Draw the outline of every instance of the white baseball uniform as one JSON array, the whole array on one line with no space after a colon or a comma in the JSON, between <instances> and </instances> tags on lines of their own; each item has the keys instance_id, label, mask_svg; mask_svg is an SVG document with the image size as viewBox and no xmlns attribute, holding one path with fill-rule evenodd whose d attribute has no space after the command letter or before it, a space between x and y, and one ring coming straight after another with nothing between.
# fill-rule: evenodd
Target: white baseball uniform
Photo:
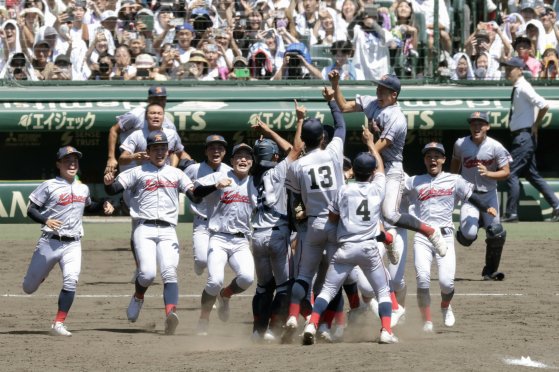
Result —
<instances>
[{"instance_id":1,"label":"white baseball uniform","mask_svg":"<svg viewBox=\"0 0 559 372\"><path fill-rule=\"evenodd\" d=\"M254 281L254 263L249 243L252 234L251 217L253 212L257 205L257 191L250 175L241 180L235 174L232 170L226 173L226 177L232 179L232 184L227 187L213 191L219 196L218 204L208 205L207 214L209 219L208 228L210 235L207 263L208 267L208 277L205 292L212 296L217 296L223 285L225 264L228 263L236 275L236 284L245 291ZM223 173L213 173L197 180L194 187L214 185L224 177Z\"/></svg>"},{"instance_id":2,"label":"white baseball uniform","mask_svg":"<svg viewBox=\"0 0 559 372\"><path fill-rule=\"evenodd\" d=\"M83 234L82 220L85 207L91 204L89 188L84 184L77 180L71 183L60 177L45 181L34 190L29 197L30 201L40 207L43 216L61 221L62 225L59 230L54 231L46 225L42 225L42 234L38 242L27 271L23 281L23 290L29 294L35 292L53 268L57 262L60 266L63 278L63 290L75 292L81 269L81 238Z\"/></svg>"},{"instance_id":3,"label":"white baseball uniform","mask_svg":"<svg viewBox=\"0 0 559 372\"><path fill-rule=\"evenodd\" d=\"M209 205L215 205L219 201L217 193L213 193L204 198L198 204L191 203L190 207L194 215L193 228L193 245L194 267L196 275L201 275L207 266L208 247L210 235L208 228L208 214L207 210ZM184 172L185 172L193 182L210 174L215 173L219 173L224 176L232 169L228 164L221 163L217 169L213 169L205 162L190 165Z\"/></svg>"},{"instance_id":4,"label":"white baseball uniform","mask_svg":"<svg viewBox=\"0 0 559 372\"><path fill-rule=\"evenodd\" d=\"M128 170L120 174L115 181L119 183L126 189L131 189L130 216L139 223L134 232L135 247L139 266L138 281L141 286L148 287L155 280L157 262L159 262L161 275L164 283L177 283L177 268L179 261L179 245L175 229L178 220L179 206L179 192L185 193L192 185L191 180L180 170L168 165L158 168L150 162Z\"/></svg>"},{"instance_id":5,"label":"white baseball uniform","mask_svg":"<svg viewBox=\"0 0 559 372\"><path fill-rule=\"evenodd\" d=\"M121 145L120 148L123 151L127 151L131 153L142 152L147 150L147 138L150 132L146 123L144 127L131 133ZM174 153L178 154L184 150L184 147L178 134L175 130L164 128L162 130L167 137L168 141L169 154ZM135 160L131 162L136 166L142 163ZM170 157L167 157L166 163L170 165Z\"/></svg>"},{"instance_id":6,"label":"white baseball uniform","mask_svg":"<svg viewBox=\"0 0 559 372\"><path fill-rule=\"evenodd\" d=\"M499 205L497 193L497 181L481 176L477 168L478 164L482 164L486 167L488 171L496 171L510 163L512 159L509 153L502 144L488 136L479 146L472 141L470 135L457 140L454 145L453 158L459 160L461 165L461 174L463 178L474 185L474 191L480 198L485 203L497 210L497 216L493 217L485 212L481 212L469 202L463 202L460 215L460 230L464 237L469 240L473 240L477 237L479 225L480 215L482 221L481 226L486 227L491 225L500 223L499 214Z\"/></svg>"},{"instance_id":7,"label":"white baseball uniform","mask_svg":"<svg viewBox=\"0 0 559 372\"><path fill-rule=\"evenodd\" d=\"M426 236L419 234L415 234L414 243L414 255L418 289L428 289L430 285L430 273L433 259L436 255L439 277L439 283L442 293L446 294L454 292L454 282L456 263L454 245L454 226L451 218L456 201L465 201L471 196L473 186L458 175L442 172L434 177L428 174L414 176L406 179L404 192L408 194L409 200L413 203L416 216L422 221L429 224L435 228L439 228L447 244L448 248L446 255L441 257L435 253L434 248Z\"/></svg>"}]
</instances>

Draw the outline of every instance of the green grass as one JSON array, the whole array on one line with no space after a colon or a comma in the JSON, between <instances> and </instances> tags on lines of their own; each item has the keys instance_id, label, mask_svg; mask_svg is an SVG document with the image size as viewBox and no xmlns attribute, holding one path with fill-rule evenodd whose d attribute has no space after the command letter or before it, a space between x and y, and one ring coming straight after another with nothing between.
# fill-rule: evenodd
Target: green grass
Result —
<instances>
[{"instance_id":1,"label":"green grass","mask_svg":"<svg viewBox=\"0 0 559 372\"><path fill-rule=\"evenodd\" d=\"M507 231L507 239L512 240L526 241L535 240L559 240L559 223L547 222L521 222L513 224L505 224L504 226ZM130 224L126 222L121 222L117 223L84 223L85 237L86 240L103 241L109 239L125 239L130 232ZM5 240L35 240L38 238L40 231L38 224L0 224L0 235ZM179 223L177 233L180 239L190 238L192 233L192 223ZM479 237L484 239L484 233L482 232Z\"/></svg>"}]
</instances>

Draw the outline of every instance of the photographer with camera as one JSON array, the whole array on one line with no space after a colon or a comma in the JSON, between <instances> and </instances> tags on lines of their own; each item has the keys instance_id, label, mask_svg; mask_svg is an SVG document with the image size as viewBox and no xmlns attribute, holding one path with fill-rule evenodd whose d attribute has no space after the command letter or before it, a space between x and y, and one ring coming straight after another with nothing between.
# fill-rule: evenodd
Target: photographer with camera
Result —
<instances>
[{"instance_id":1,"label":"photographer with camera","mask_svg":"<svg viewBox=\"0 0 559 372\"><path fill-rule=\"evenodd\" d=\"M352 21L348 27L348 33L355 48L353 62L356 72L356 80L376 80L389 73L390 69L390 65L388 44L393 40L392 34L381 26L384 18L378 13L378 7L372 6L366 6L364 12L359 15Z\"/></svg>"},{"instance_id":2,"label":"photographer with camera","mask_svg":"<svg viewBox=\"0 0 559 372\"><path fill-rule=\"evenodd\" d=\"M338 71L340 80L356 80L356 74L354 64L349 60L353 52L353 46L350 41L344 41L340 40L335 42L334 42L331 48L331 52L334 58L335 62L330 66L324 67L322 70L322 80L329 80L328 76L330 72L334 70Z\"/></svg>"},{"instance_id":3,"label":"photographer with camera","mask_svg":"<svg viewBox=\"0 0 559 372\"><path fill-rule=\"evenodd\" d=\"M555 48L547 48L543 54L543 69L540 73L539 77L542 79L554 80L558 78L559 59L559 55Z\"/></svg>"},{"instance_id":4,"label":"photographer with camera","mask_svg":"<svg viewBox=\"0 0 559 372\"><path fill-rule=\"evenodd\" d=\"M322 73L312 63L309 51L303 43L294 43L287 46L282 65L270 80L295 79L322 79Z\"/></svg>"},{"instance_id":5,"label":"photographer with camera","mask_svg":"<svg viewBox=\"0 0 559 372\"><path fill-rule=\"evenodd\" d=\"M98 63L92 64L90 68L91 68L91 75L89 76L89 80L111 80L110 76L113 70L114 64L113 57L107 54L105 54L99 57Z\"/></svg>"},{"instance_id":6,"label":"photographer with camera","mask_svg":"<svg viewBox=\"0 0 559 372\"><path fill-rule=\"evenodd\" d=\"M180 58L178 50L171 45L173 44L167 43L159 50L160 58L160 65L158 69L159 74L164 75L167 80L178 80L178 76L180 69Z\"/></svg>"},{"instance_id":7,"label":"photographer with camera","mask_svg":"<svg viewBox=\"0 0 559 372\"><path fill-rule=\"evenodd\" d=\"M16 80L33 80L32 76L34 76L32 72L33 70L31 66L23 53L15 53L11 58L8 64L4 66L0 74L0 79L10 78Z\"/></svg>"}]
</instances>

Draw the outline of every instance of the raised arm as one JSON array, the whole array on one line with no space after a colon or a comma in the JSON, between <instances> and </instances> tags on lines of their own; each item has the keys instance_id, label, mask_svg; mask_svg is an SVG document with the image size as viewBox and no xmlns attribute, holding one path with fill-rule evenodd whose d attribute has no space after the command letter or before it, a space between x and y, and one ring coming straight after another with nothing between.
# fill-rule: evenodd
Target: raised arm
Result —
<instances>
[{"instance_id":1,"label":"raised arm","mask_svg":"<svg viewBox=\"0 0 559 372\"><path fill-rule=\"evenodd\" d=\"M346 125L345 120L337 103L334 97L335 93L333 89L328 87L324 87L323 92L323 98L327 101L331 111L334 121L334 137L338 137L345 141L346 131Z\"/></svg>"},{"instance_id":2,"label":"raised arm","mask_svg":"<svg viewBox=\"0 0 559 372\"><path fill-rule=\"evenodd\" d=\"M355 101L347 101L343 95L340 87L339 86L339 78L340 76L338 70L333 70L327 75L331 83L331 88L333 89L336 102L342 112L354 112L358 111L357 106Z\"/></svg>"}]
</instances>

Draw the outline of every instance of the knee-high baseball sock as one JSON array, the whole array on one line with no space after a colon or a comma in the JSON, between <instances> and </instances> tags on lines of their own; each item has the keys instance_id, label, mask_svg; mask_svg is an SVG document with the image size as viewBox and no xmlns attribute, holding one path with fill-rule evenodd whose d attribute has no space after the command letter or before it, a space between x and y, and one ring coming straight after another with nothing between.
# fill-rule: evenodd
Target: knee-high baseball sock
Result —
<instances>
[{"instance_id":1,"label":"knee-high baseball sock","mask_svg":"<svg viewBox=\"0 0 559 372\"><path fill-rule=\"evenodd\" d=\"M201 313L200 318L203 319L209 319L209 316L211 312L212 308L216 301L217 296L213 296L209 294L204 290L202 293L201 300Z\"/></svg>"},{"instance_id":2,"label":"knee-high baseball sock","mask_svg":"<svg viewBox=\"0 0 559 372\"><path fill-rule=\"evenodd\" d=\"M405 301L407 293L407 287L408 286L404 285L401 290L395 291L396 298L398 302L401 306L405 307Z\"/></svg>"},{"instance_id":3,"label":"knee-high baseball sock","mask_svg":"<svg viewBox=\"0 0 559 372\"><path fill-rule=\"evenodd\" d=\"M394 291L390 291L391 305L392 310L398 310L399 306L399 304Z\"/></svg>"},{"instance_id":4,"label":"knee-high baseball sock","mask_svg":"<svg viewBox=\"0 0 559 372\"><path fill-rule=\"evenodd\" d=\"M237 283L235 277L231 282L226 288L222 289L221 293L222 297L230 298L232 295L237 294L244 292L244 288L243 290Z\"/></svg>"},{"instance_id":5,"label":"knee-high baseball sock","mask_svg":"<svg viewBox=\"0 0 559 372\"><path fill-rule=\"evenodd\" d=\"M166 315L167 315L172 311L176 311L176 306L178 302L178 283L165 283L164 286L163 297L164 299Z\"/></svg>"},{"instance_id":6,"label":"knee-high baseball sock","mask_svg":"<svg viewBox=\"0 0 559 372\"><path fill-rule=\"evenodd\" d=\"M306 297L309 288L309 284L302 280L297 279L292 287L292 290L289 311L289 316L299 317L298 316L301 309L301 301Z\"/></svg>"},{"instance_id":7,"label":"knee-high baseball sock","mask_svg":"<svg viewBox=\"0 0 559 372\"><path fill-rule=\"evenodd\" d=\"M445 294L441 292L441 299L442 297L441 304L441 308L448 308L452 299L454 294L454 289L451 293L447 294Z\"/></svg>"},{"instance_id":8,"label":"knee-high baseball sock","mask_svg":"<svg viewBox=\"0 0 559 372\"><path fill-rule=\"evenodd\" d=\"M417 298L418 306L422 315L423 321L431 321L431 317L430 306L431 300L429 290L428 288L418 288L417 291Z\"/></svg>"},{"instance_id":9,"label":"knee-high baseball sock","mask_svg":"<svg viewBox=\"0 0 559 372\"><path fill-rule=\"evenodd\" d=\"M421 222L420 220L411 215L406 213L402 213L399 218L395 225L406 229L415 231L420 233L427 237L431 236L434 232L434 229L430 226Z\"/></svg>"},{"instance_id":10,"label":"knee-high baseball sock","mask_svg":"<svg viewBox=\"0 0 559 372\"><path fill-rule=\"evenodd\" d=\"M340 302L341 304L341 309L343 309L344 301L342 293L342 290L340 289L335 296L328 305L328 306L323 316L323 322L327 324L330 329L332 327L331 326L337 311L340 309Z\"/></svg>"},{"instance_id":11,"label":"knee-high baseball sock","mask_svg":"<svg viewBox=\"0 0 559 372\"><path fill-rule=\"evenodd\" d=\"M320 298L317 298L313 307L313 309L310 320L310 323L313 323L318 329L318 324L321 316L328 306L328 302L324 299L319 297Z\"/></svg>"},{"instance_id":12,"label":"knee-high baseball sock","mask_svg":"<svg viewBox=\"0 0 559 372\"><path fill-rule=\"evenodd\" d=\"M145 292L147 291L148 287L145 287L141 286L138 280L138 278L136 278L135 283L135 292L134 296L138 299L143 299L144 297Z\"/></svg>"},{"instance_id":13,"label":"knee-high baseball sock","mask_svg":"<svg viewBox=\"0 0 559 372\"><path fill-rule=\"evenodd\" d=\"M351 284L343 285L343 288L345 292L348 299L350 309L354 309L359 307L360 305L360 301L357 283L353 283Z\"/></svg>"},{"instance_id":14,"label":"knee-high baseball sock","mask_svg":"<svg viewBox=\"0 0 559 372\"><path fill-rule=\"evenodd\" d=\"M388 302L382 302L380 303L379 304L379 316L381 320L381 327L385 329L390 333L392 333L391 326L392 305Z\"/></svg>"},{"instance_id":15,"label":"knee-high baseball sock","mask_svg":"<svg viewBox=\"0 0 559 372\"><path fill-rule=\"evenodd\" d=\"M55 318L55 322L64 322L67 315L72 305L75 295L75 291L70 291L62 289L60 292L58 300L58 310Z\"/></svg>"}]
</instances>

